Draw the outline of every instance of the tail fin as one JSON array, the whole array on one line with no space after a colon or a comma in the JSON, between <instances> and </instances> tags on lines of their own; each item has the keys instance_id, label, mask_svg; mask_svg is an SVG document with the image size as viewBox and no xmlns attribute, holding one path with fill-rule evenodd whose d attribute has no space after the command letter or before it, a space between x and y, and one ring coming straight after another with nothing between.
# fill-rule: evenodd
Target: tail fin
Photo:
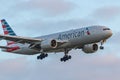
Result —
<instances>
[{"instance_id":1,"label":"tail fin","mask_svg":"<svg viewBox=\"0 0 120 80\"><path fill-rule=\"evenodd\" d=\"M9 25L5 19L3 19L1 20L3 31L4 31L4 35L7 35L16 36L15 32L13 30ZM10 45L16 43L13 41L7 41L7 45Z\"/></svg>"},{"instance_id":2,"label":"tail fin","mask_svg":"<svg viewBox=\"0 0 120 80\"><path fill-rule=\"evenodd\" d=\"M1 21L3 30L5 35L9 35L16 36L15 32L13 30L6 21L7 20L3 19Z\"/></svg>"}]
</instances>

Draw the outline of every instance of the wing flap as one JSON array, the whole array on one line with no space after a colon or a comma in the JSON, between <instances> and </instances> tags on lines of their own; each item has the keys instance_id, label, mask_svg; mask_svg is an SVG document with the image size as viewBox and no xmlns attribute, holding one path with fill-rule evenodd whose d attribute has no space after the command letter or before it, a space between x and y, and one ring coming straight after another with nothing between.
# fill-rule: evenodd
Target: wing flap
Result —
<instances>
[{"instance_id":1,"label":"wing flap","mask_svg":"<svg viewBox=\"0 0 120 80\"><path fill-rule=\"evenodd\" d=\"M30 43L29 44L33 43L37 43L42 41L42 39L38 39L25 37L17 36L4 35L2 35L0 33L0 39L8 40L13 41L19 43L24 43L22 44L26 43Z\"/></svg>"}]
</instances>

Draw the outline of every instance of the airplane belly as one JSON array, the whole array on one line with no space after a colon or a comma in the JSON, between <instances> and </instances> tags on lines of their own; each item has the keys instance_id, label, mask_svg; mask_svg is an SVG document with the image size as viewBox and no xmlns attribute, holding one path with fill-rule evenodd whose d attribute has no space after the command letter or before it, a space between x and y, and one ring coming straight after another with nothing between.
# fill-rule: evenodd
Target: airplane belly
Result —
<instances>
[{"instance_id":1,"label":"airplane belly","mask_svg":"<svg viewBox=\"0 0 120 80\"><path fill-rule=\"evenodd\" d=\"M40 53L39 52L39 51L27 48L22 48L20 49L12 52L15 53L25 55L32 55Z\"/></svg>"}]
</instances>

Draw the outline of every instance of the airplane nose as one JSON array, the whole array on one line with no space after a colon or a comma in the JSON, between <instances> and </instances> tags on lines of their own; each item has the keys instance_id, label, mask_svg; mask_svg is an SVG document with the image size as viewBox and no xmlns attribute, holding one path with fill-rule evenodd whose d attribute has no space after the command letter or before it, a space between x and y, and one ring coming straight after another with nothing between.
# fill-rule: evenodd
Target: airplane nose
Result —
<instances>
[{"instance_id":1,"label":"airplane nose","mask_svg":"<svg viewBox=\"0 0 120 80\"><path fill-rule=\"evenodd\" d=\"M112 31L109 32L110 37L113 35Z\"/></svg>"},{"instance_id":2,"label":"airplane nose","mask_svg":"<svg viewBox=\"0 0 120 80\"><path fill-rule=\"evenodd\" d=\"M108 31L107 32L107 36L110 37L113 35L112 31L110 30Z\"/></svg>"},{"instance_id":3,"label":"airplane nose","mask_svg":"<svg viewBox=\"0 0 120 80\"><path fill-rule=\"evenodd\" d=\"M102 37L105 39L106 39L110 38L113 34L111 29L107 27L105 27L104 26L103 31Z\"/></svg>"}]
</instances>

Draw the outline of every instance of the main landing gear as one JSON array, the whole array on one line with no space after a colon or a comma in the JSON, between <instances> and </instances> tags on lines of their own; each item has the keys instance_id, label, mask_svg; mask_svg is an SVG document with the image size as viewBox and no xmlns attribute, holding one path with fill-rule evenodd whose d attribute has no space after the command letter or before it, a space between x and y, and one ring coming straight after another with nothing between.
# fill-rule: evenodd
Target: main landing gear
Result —
<instances>
[{"instance_id":1,"label":"main landing gear","mask_svg":"<svg viewBox=\"0 0 120 80\"><path fill-rule=\"evenodd\" d=\"M69 50L65 49L64 55L65 54L63 58L60 59L61 63L63 60L65 62L73 57L70 56L72 55L68 55Z\"/></svg>"},{"instance_id":2,"label":"main landing gear","mask_svg":"<svg viewBox=\"0 0 120 80\"><path fill-rule=\"evenodd\" d=\"M40 58L41 60L49 56L47 55L49 54L42 53L38 56L37 57L38 61Z\"/></svg>"},{"instance_id":3,"label":"main landing gear","mask_svg":"<svg viewBox=\"0 0 120 80\"><path fill-rule=\"evenodd\" d=\"M65 62L70 59L71 59L71 56L69 55L65 55L64 57L60 59L61 63L63 60Z\"/></svg>"},{"instance_id":4,"label":"main landing gear","mask_svg":"<svg viewBox=\"0 0 120 80\"><path fill-rule=\"evenodd\" d=\"M69 56L68 53L70 50L65 49L64 54L65 54L60 60L61 62L65 62L70 59L72 58L70 54ZM41 60L49 56L48 55L48 54L41 52L42 53L38 56L37 57L38 60Z\"/></svg>"}]
</instances>

